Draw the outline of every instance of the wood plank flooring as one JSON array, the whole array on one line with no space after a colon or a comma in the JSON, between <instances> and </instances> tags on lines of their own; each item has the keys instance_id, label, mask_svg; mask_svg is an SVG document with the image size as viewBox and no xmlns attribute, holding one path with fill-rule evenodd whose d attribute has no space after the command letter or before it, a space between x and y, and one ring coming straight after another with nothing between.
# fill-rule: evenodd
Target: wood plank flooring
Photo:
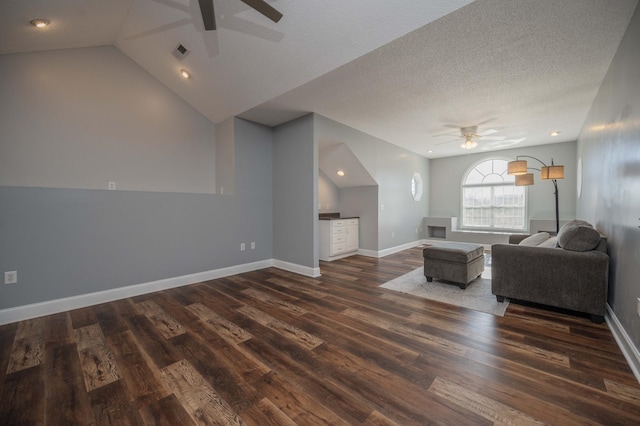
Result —
<instances>
[{"instance_id":1,"label":"wood plank flooring","mask_svg":"<svg viewBox=\"0 0 640 426\"><path fill-rule=\"evenodd\" d=\"M0 425L317 425L508 424L517 425L640 425L640 387L605 324L593 324L588 318L512 303L502 318L382 289L378 285L423 265L419 247L379 259L356 256L321 265L322 277L314 279L271 268L7 325L0 326Z\"/></svg>"}]
</instances>

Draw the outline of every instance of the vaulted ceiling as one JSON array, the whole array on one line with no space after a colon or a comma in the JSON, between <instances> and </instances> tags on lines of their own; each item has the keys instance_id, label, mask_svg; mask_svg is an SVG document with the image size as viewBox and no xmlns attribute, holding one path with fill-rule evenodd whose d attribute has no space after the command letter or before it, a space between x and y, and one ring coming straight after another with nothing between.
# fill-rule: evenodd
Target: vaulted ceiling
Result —
<instances>
[{"instance_id":1,"label":"vaulted ceiling","mask_svg":"<svg viewBox=\"0 0 640 426\"><path fill-rule=\"evenodd\" d=\"M638 0L431 0L350 0L301 1L297 0L267 0L285 16L275 24L239 0L214 0L217 31L204 31L198 0L3 0L0 6L0 55L112 44L215 123L235 115L268 125L276 125L311 111L317 113L430 158L462 154L459 128L478 125L478 133L486 133L475 150L488 150L575 140L636 6ZM33 18L46 18L52 23L40 32L28 23ZM190 50L181 60L172 53L180 43ZM193 75L188 81L180 77L179 69L186 69ZM559 130L560 136L550 137L549 132Z\"/></svg>"}]
</instances>

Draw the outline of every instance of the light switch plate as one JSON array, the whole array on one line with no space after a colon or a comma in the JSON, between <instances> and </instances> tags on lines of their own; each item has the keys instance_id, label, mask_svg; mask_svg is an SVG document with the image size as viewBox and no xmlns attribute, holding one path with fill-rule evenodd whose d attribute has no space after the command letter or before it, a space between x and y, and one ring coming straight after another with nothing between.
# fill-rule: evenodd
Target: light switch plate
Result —
<instances>
[{"instance_id":1,"label":"light switch plate","mask_svg":"<svg viewBox=\"0 0 640 426\"><path fill-rule=\"evenodd\" d=\"M8 272L4 272L4 284L13 284L17 283L17 271L6 271Z\"/></svg>"}]
</instances>

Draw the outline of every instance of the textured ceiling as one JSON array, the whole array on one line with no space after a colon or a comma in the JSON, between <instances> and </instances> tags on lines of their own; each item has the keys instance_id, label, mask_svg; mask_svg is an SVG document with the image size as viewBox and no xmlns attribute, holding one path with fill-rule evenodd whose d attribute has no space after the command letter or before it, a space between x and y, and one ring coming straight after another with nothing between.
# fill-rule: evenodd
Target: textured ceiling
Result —
<instances>
[{"instance_id":1,"label":"textured ceiling","mask_svg":"<svg viewBox=\"0 0 640 426\"><path fill-rule=\"evenodd\" d=\"M308 112L315 112L430 158L463 154L455 127L479 125L479 131L496 130L491 136L502 141L480 140L478 150L549 143L576 139L601 82L637 4L637 0L486 0L394 1L380 0L268 1L285 15L279 23L273 23L238 0L214 0L218 31L204 32L197 0L2 0L0 7L0 54L112 44L215 123L235 115L273 126ZM48 18L53 23L44 31L37 31L27 23L34 18ZM180 42L191 51L181 62L170 53ZM178 76L179 68L188 68L193 77L185 81ZM547 134L554 129L562 131L555 140Z\"/></svg>"}]
</instances>

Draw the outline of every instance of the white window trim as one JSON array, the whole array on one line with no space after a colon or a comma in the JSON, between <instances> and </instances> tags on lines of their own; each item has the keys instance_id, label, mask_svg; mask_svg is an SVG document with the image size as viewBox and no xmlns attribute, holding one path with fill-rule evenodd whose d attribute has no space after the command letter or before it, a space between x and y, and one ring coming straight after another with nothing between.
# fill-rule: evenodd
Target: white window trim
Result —
<instances>
[{"instance_id":1,"label":"white window trim","mask_svg":"<svg viewBox=\"0 0 640 426\"><path fill-rule=\"evenodd\" d=\"M459 222L459 229L463 231L470 231L482 233L506 233L525 233L529 232L529 210L528 187L524 187L524 200L525 204L524 215L524 226L522 229L508 228L484 227L476 227L464 226L464 199L463 188L468 187L499 186L511 186L511 183L479 184L471 184L465 185L468 175L481 163L491 160L502 160L507 162L515 160L511 158L499 156L500 157L487 157L477 161L467 168L462 177L459 188L460 201Z\"/></svg>"}]
</instances>

